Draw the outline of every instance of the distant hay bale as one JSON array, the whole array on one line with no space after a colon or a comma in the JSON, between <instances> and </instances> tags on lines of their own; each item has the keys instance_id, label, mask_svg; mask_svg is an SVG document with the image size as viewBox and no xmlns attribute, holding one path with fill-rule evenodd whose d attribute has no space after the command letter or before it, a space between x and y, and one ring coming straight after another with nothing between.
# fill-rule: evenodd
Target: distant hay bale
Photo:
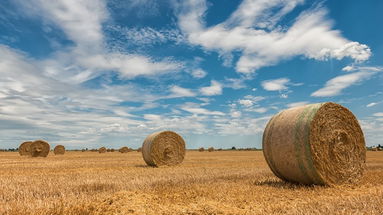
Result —
<instances>
[{"instance_id":1,"label":"distant hay bale","mask_svg":"<svg viewBox=\"0 0 383 215\"><path fill-rule=\"evenodd\" d=\"M378 148L376 147L372 147L371 150L374 151L378 151Z\"/></svg>"},{"instance_id":2,"label":"distant hay bale","mask_svg":"<svg viewBox=\"0 0 383 215\"><path fill-rule=\"evenodd\" d=\"M200 152L204 152L206 150L202 147L197 150Z\"/></svg>"},{"instance_id":3,"label":"distant hay bale","mask_svg":"<svg viewBox=\"0 0 383 215\"><path fill-rule=\"evenodd\" d=\"M208 150L208 152L213 152L214 150L214 148L213 147L209 147Z\"/></svg>"},{"instance_id":4,"label":"distant hay bale","mask_svg":"<svg viewBox=\"0 0 383 215\"><path fill-rule=\"evenodd\" d=\"M35 140L30 146L30 155L33 157L47 157L47 154L48 156L50 150L50 146L46 141L42 140Z\"/></svg>"},{"instance_id":5,"label":"distant hay bale","mask_svg":"<svg viewBox=\"0 0 383 215\"><path fill-rule=\"evenodd\" d=\"M110 149L110 152L115 152L115 149L111 148L113 149Z\"/></svg>"},{"instance_id":6,"label":"distant hay bale","mask_svg":"<svg viewBox=\"0 0 383 215\"><path fill-rule=\"evenodd\" d=\"M66 151L64 146L62 145L57 145L54 149L54 154L57 155L61 155L65 154L65 150Z\"/></svg>"},{"instance_id":7,"label":"distant hay bale","mask_svg":"<svg viewBox=\"0 0 383 215\"><path fill-rule=\"evenodd\" d=\"M185 142L181 136L174 132L170 131L164 131L160 132L156 132L148 136L143 143L142 148L142 154L145 162L150 166L161 166L166 165L168 166L180 164L183 160L185 155Z\"/></svg>"},{"instance_id":8,"label":"distant hay bale","mask_svg":"<svg viewBox=\"0 0 383 215\"><path fill-rule=\"evenodd\" d=\"M142 150L142 148L140 146L137 150L137 152L141 152Z\"/></svg>"},{"instance_id":9,"label":"distant hay bale","mask_svg":"<svg viewBox=\"0 0 383 215\"><path fill-rule=\"evenodd\" d=\"M297 107L285 110L272 117L268 123L263 134L263 152L268 165L275 175L284 180L305 184L310 184L331 185L358 181L363 174L366 160L366 152L364 136L357 119L348 109L338 104L327 102L328 103L313 104Z\"/></svg>"},{"instance_id":10,"label":"distant hay bale","mask_svg":"<svg viewBox=\"0 0 383 215\"><path fill-rule=\"evenodd\" d=\"M99 148L98 152L101 153L106 153L107 151L108 150L104 147L100 147L102 148Z\"/></svg>"},{"instance_id":11,"label":"distant hay bale","mask_svg":"<svg viewBox=\"0 0 383 215\"><path fill-rule=\"evenodd\" d=\"M85 152L85 149L80 150L83 152Z\"/></svg>"},{"instance_id":12,"label":"distant hay bale","mask_svg":"<svg viewBox=\"0 0 383 215\"><path fill-rule=\"evenodd\" d=\"M111 149L107 149L107 152L111 152Z\"/></svg>"},{"instance_id":13,"label":"distant hay bale","mask_svg":"<svg viewBox=\"0 0 383 215\"><path fill-rule=\"evenodd\" d=\"M125 147L120 148L119 151L121 153L128 153L129 152L129 148L125 146Z\"/></svg>"},{"instance_id":14,"label":"distant hay bale","mask_svg":"<svg viewBox=\"0 0 383 215\"><path fill-rule=\"evenodd\" d=\"M20 145L18 150L20 155L23 156L31 155L30 154L30 146L32 143L32 141L27 141L25 142L24 142Z\"/></svg>"}]
</instances>

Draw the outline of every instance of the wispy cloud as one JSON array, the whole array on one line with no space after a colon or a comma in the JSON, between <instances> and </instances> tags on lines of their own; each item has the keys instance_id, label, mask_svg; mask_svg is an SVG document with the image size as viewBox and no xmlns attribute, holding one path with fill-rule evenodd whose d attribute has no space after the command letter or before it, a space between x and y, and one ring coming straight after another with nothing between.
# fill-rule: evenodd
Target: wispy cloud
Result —
<instances>
[{"instance_id":1,"label":"wispy cloud","mask_svg":"<svg viewBox=\"0 0 383 215\"><path fill-rule=\"evenodd\" d=\"M262 85L263 88L268 91L276 91L287 90L288 88L287 86L290 82L291 81L287 78L279 78L281 79L268 80L262 81L261 85Z\"/></svg>"},{"instance_id":2,"label":"wispy cloud","mask_svg":"<svg viewBox=\"0 0 383 215\"><path fill-rule=\"evenodd\" d=\"M211 86L205 87L200 88L200 91L202 95L208 96L221 95L222 93L222 84L217 81L213 80L211 82Z\"/></svg>"},{"instance_id":3,"label":"wispy cloud","mask_svg":"<svg viewBox=\"0 0 383 215\"><path fill-rule=\"evenodd\" d=\"M278 0L267 1L257 0L244 0L238 8L227 20L221 23L210 27L206 27L203 20L204 16L207 12L207 5L206 0L188 0L182 2L178 9L178 23L181 30L185 33L190 44L202 46L205 50L215 50L221 53L230 53L234 51L241 51L242 53L236 65L237 72L246 74L251 73L260 68L267 66L273 65L282 60L301 55L311 59L322 60L330 58L341 59L348 56L356 61L365 61L370 57L371 52L368 46L354 42L348 40L341 35L339 31L331 29L333 25L330 19L326 18L327 13L326 9L319 7L314 8L303 11L296 19L291 27L285 26L280 22L283 17L294 9L299 4L304 2L301 0L286 0L282 1Z\"/></svg>"}]
</instances>

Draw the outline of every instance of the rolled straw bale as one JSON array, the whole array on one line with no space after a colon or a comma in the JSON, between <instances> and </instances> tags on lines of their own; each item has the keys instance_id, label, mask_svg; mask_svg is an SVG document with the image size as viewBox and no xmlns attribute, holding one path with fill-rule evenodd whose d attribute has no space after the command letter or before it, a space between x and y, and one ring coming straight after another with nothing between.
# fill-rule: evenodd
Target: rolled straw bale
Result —
<instances>
[{"instance_id":1,"label":"rolled straw bale","mask_svg":"<svg viewBox=\"0 0 383 215\"><path fill-rule=\"evenodd\" d=\"M208 152L213 152L214 150L214 148L213 147L209 147L208 150Z\"/></svg>"},{"instance_id":2,"label":"rolled straw bale","mask_svg":"<svg viewBox=\"0 0 383 215\"><path fill-rule=\"evenodd\" d=\"M35 140L30 146L30 155L33 157L47 157L47 154L48 156L50 150L50 146L46 141L42 140Z\"/></svg>"},{"instance_id":3,"label":"rolled straw bale","mask_svg":"<svg viewBox=\"0 0 383 215\"><path fill-rule=\"evenodd\" d=\"M156 132L148 136L143 143L142 148L142 154L145 161L149 166L159 166L168 165L168 166L180 164L183 160L185 155L185 142L181 136L174 132L170 131L164 131L160 132Z\"/></svg>"},{"instance_id":4,"label":"rolled straw bale","mask_svg":"<svg viewBox=\"0 0 383 215\"><path fill-rule=\"evenodd\" d=\"M65 154L65 150L66 151L64 146L62 145L57 145L54 149L54 154L57 155L61 155Z\"/></svg>"},{"instance_id":5,"label":"rolled straw bale","mask_svg":"<svg viewBox=\"0 0 383 215\"><path fill-rule=\"evenodd\" d=\"M129 148L125 146L125 147L120 148L119 151L119 152L124 153L128 153L129 152Z\"/></svg>"},{"instance_id":6,"label":"rolled straw bale","mask_svg":"<svg viewBox=\"0 0 383 215\"><path fill-rule=\"evenodd\" d=\"M354 182L361 178L364 170L366 158L366 152L364 136L360 126L355 116L346 108L338 104L327 102L328 103L313 104L297 107L285 110L274 116L268 123L263 134L263 152L266 160L273 173L283 180L305 184L313 184L328 185L339 184L347 182Z\"/></svg>"},{"instance_id":7,"label":"rolled straw bale","mask_svg":"<svg viewBox=\"0 0 383 215\"><path fill-rule=\"evenodd\" d=\"M108 150L104 147L100 147L102 148L99 148L98 152L101 153L106 153L107 151Z\"/></svg>"},{"instance_id":8,"label":"rolled straw bale","mask_svg":"<svg viewBox=\"0 0 383 215\"><path fill-rule=\"evenodd\" d=\"M115 149L113 148L109 150L112 152L115 152Z\"/></svg>"},{"instance_id":9,"label":"rolled straw bale","mask_svg":"<svg viewBox=\"0 0 383 215\"><path fill-rule=\"evenodd\" d=\"M205 149L202 147L198 149L199 152L203 152Z\"/></svg>"},{"instance_id":10,"label":"rolled straw bale","mask_svg":"<svg viewBox=\"0 0 383 215\"><path fill-rule=\"evenodd\" d=\"M137 150L137 152L141 152L142 150L142 148L140 146Z\"/></svg>"},{"instance_id":11,"label":"rolled straw bale","mask_svg":"<svg viewBox=\"0 0 383 215\"><path fill-rule=\"evenodd\" d=\"M28 141L24 142L20 145L18 150L20 155L23 156L30 155L30 146L32 143L32 141Z\"/></svg>"},{"instance_id":12,"label":"rolled straw bale","mask_svg":"<svg viewBox=\"0 0 383 215\"><path fill-rule=\"evenodd\" d=\"M111 152L111 149L107 149L107 152Z\"/></svg>"}]
</instances>

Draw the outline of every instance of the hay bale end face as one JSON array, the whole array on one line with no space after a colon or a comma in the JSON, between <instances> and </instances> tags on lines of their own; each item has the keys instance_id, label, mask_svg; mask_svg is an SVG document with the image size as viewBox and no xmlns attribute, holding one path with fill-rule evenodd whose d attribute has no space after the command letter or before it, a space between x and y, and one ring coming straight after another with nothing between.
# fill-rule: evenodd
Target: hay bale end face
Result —
<instances>
[{"instance_id":1,"label":"hay bale end face","mask_svg":"<svg viewBox=\"0 0 383 215\"><path fill-rule=\"evenodd\" d=\"M285 110L274 116L268 123L263 134L263 152L266 160L273 173L283 180L305 184L310 184L331 185L358 181L363 174L366 158L366 152L364 136L360 126L355 116L346 108L338 104L327 102L329 103L312 104Z\"/></svg>"},{"instance_id":2,"label":"hay bale end face","mask_svg":"<svg viewBox=\"0 0 383 215\"><path fill-rule=\"evenodd\" d=\"M33 157L47 157L47 156L49 153L50 149L50 145L46 141L42 140L37 140L32 143L31 142L30 149L30 155Z\"/></svg>"},{"instance_id":3,"label":"hay bale end face","mask_svg":"<svg viewBox=\"0 0 383 215\"><path fill-rule=\"evenodd\" d=\"M145 162L150 166L163 166L165 165L170 166L179 164L183 161L185 154L185 142L181 136L174 132L170 131L164 131L160 132L156 132L148 136L143 143L142 148L142 154Z\"/></svg>"},{"instance_id":4,"label":"hay bale end face","mask_svg":"<svg viewBox=\"0 0 383 215\"><path fill-rule=\"evenodd\" d=\"M27 141L25 142L24 142L20 145L18 150L20 155L23 156L31 155L30 154L30 146L32 143L32 141Z\"/></svg>"},{"instance_id":5,"label":"hay bale end face","mask_svg":"<svg viewBox=\"0 0 383 215\"><path fill-rule=\"evenodd\" d=\"M100 147L102 148L99 148L98 152L101 153L106 153L107 151L108 150L104 147Z\"/></svg>"},{"instance_id":6,"label":"hay bale end face","mask_svg":"<svg viewBox=\"0 0 383 215\"><path fill-rule=\"evenodd\" d=\"M62 145L57 145L54 149L54 154L57 155L61 155L65 154L65 150L66 151L64 146Z\"/></svg>"}]
</instances>

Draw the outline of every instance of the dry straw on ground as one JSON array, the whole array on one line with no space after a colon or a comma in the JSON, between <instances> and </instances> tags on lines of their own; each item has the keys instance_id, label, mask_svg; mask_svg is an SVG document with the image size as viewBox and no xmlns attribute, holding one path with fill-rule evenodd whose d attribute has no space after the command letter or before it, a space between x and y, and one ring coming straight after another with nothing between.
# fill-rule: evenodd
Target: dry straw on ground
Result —
<instances>
[{"instance_id":1,"label":"dry straw on ground","mask_svg":"<svg viewBox=\"0 0 383 215\"><path fill-rule=\"evenodd\" d=\"M54 149L54 154L57 155L61 155L65 154L65 147L62 145L57 145Z\"/></svg>"},{"instance_id":2,"label":"dry straw on ground","mask_svg":"<svg viewBox=\"0 0 383 215\"><path fill-rule=\"evenodd\" d=\"M31 155L30 154L30 146L32 143L32 141L27 141L25 142L24 142L20 145L18 150L20 155L23 156Z\"/></svg>"},{"instance_id":3,"label":"dry straw on ground","mask_svg":"<svg viewBox=\"0 0 383 215\"><path fill-rule=\"evenodd\" d=\"M124 153L128 153L129 152L129 148L125 146L125 147L120 148L119 151L119 152Z\"/></svg>"},{"instance_id":4,"label":"dry straw on ground","mask_svg":"<svg viewBox=\"0 0 383 215\"><path fill-rule=\"evenodd\" d=\"M284 180L306 184L313 184L330 185L356 181L361 178L365 166L366 154L364 135L356 118L348 109L340 105L328 102L329 103L313 104L292 108L281 112L273 117L269 122L263 134L263 146L265 158L269 166L276 176Z\"/></svg>"},{"instance_id":5,"label":"dry straw on ground","mask_svg":"<svg viewBox=\"0 0 383 215\"><path fill-rule=\"evenodd\" d=\"M106 153L107 151L108 150L104 147L100 147L102 148L99 148L98 152L101 153Z\"/></svg>"},{"instance_id":6,"label":"dry straw on ground","mask_svg":"<svg viewBox=\"0 0 383 215\"><path fill-rule=\"evenodd\" d=\"M50 146L46 141L42 140L35 140L30 146L30 155L33 157L47 157L47 154L48 156L50 150Z\"/></svg>"},{"instance_id":7,"label":"dry straw on ground","mask_svg":"<svg viewBox=\"0 0 383 215\"><path fill-rule=\"evenodd\" d=\"M214 150L214 148L213 147L209 147L208 150L208 152L213 152Z\"/></svg>"},{"instance_id":8,"label":"dry straw on ground","mask_svg":"<svg viewBox=\"0 0 383 215\"><path fill-rule=\"evenodd\" d=\"M142 150L142 154L145 161L148 165L153 166L159 166L168 165L168 166L180 164L183 160L185 155L185 142L181 136L174 132L170 131L163 131L161 132L156 132L148 136L143 143Z\"/></svg>"}]
</instances>

